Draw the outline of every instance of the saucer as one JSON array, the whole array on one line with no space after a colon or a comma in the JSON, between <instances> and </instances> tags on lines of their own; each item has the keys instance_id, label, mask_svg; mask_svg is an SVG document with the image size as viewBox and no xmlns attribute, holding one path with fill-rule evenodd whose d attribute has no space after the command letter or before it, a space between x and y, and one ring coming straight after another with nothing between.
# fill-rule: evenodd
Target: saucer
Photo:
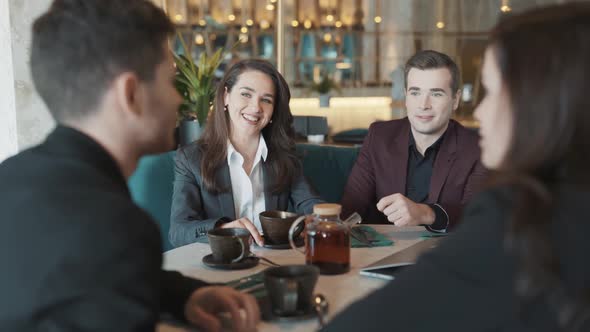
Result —
<instances>
[{"instance_id":1,"label":"saucer","mask_svg":"<svg viewBox=\"0 0 590 332\"><path fill-rule=\"evenodd\" d=\"M317 313L313 307L306 311L298 311L297 313L290 315L279 315L273 311L271 311L270 317L269 317L271 321L290 322L311 319L317 317Z\"/></svg>"},{"instance_id":2,"label":"saucer","mask_svg":"<svg viewBox=\"0 0 590 332\"><path fill-rule=\"evenodd\" d=\"M215 260L212 254L208 254L202 258L202 263L207 266L213 268L217 269L230 270L234 270L245 269L253 267L257 265L259 261L259 257L250 256L246 258L241 261L234 263L221 263Z\"/></svg>"},{"instance_id":3,"label":"saucer","mask_svg":"<svg viewBox=\"0 0 590 332\"><path fill-rule=\"evenodd\" d=\"M266 295L262 297L257 297L257 301L259 305L261 313L262 320L266 321L287 322L291 322L295 321L311 319L317 317L317 313L314 307L310 307L306 312L299 311L295 314L285 316L279 315L272 311L270 301L270 299Z\"/></svg>"},{"instance_id":4,"label":"saucer","mask_svg":"<svg viewBox=\"0 0 590 332\"><path fill-rule=\"evenodd\" d=\"M291 249L291 247L289 242L282 244L275 244L271 242L269 240L265 238L265 243L263 246L264 248L273 249L281 249L279 250L287 249ZM304 238L300 237L295 240L295 246L300 247L304 245Z\"/></svg>"}]
</instances>

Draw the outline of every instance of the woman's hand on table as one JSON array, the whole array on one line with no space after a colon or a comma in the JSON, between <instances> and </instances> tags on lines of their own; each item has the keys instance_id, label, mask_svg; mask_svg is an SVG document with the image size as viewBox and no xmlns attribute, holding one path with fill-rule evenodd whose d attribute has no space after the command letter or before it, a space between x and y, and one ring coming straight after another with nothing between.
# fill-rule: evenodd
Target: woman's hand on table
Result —
<instances>
[{"instance_id":1,"label":"woman's hand on table","mask_svg":"<svg viewBox=\"0 0 590 332\"><path fill-rule=\"evenodd\" d=\"M260 320L260 311L255 298L251 295L242 293L232 288L224 286L207 286L198 289L193 292L185 305L185 316L190 323L207 332L218 332L222 330L222 323L220 314L227 313L230 317L232 331L245 332L256 331L256 327Z\"/></svg>"},{"instance_id":2,"label":"woman's hand on table","mask_svg":"<svg viewBox=\"0 0 590 332\"><path fill-rule=\"evenodd\" d=\"M219 227L224 228L244 228L248 230L256 243L261 247L264 245L264 239L258 231L255 225L247 218L241 218L231 222L223 224Z\"/></svg>"}]
</instances>

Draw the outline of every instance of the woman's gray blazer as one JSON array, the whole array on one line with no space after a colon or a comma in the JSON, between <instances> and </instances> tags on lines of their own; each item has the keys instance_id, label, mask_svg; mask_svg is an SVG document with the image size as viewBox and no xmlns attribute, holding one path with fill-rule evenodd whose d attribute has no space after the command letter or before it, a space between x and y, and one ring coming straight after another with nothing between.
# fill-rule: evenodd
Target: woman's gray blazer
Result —
<instances>
[{"instance_id":1,"label":"woman's gray blazer","mask_svg":"<svg viewBox=\"0 0 590 332\"><path fill-rule=\"evenodd\" d=\"M229 188L223 193L213 193L205 189L202 182L200 167L201 153L197 143L193 143L178 150L175 157L175 176L171 212L171 220L169 236L170 242L176 247L207 239L207 232L214 227L221 218L238 219L235 213L229 166L225 161L216 174L218 183L224 188ZM312 213L314 205L323 202L309 184L301 172L295 179L288 190L278 193L273 193L269 191L265 191L266 210L281 210L286 211L290 208L300 214L308 214ZM273 182L272 174L267 163L262 162L264 182L267 189Z\"/></svg>"}]
</instances>

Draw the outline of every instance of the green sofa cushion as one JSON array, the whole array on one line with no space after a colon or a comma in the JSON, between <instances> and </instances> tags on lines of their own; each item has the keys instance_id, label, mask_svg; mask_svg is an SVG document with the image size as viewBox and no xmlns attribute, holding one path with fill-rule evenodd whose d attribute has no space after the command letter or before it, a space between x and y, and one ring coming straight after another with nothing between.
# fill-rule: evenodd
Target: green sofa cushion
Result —
<instances>
[{"instance_id":1,"label":"green sofa cushion","mask_svg":"<svg viewBox=\"0 0 590 332\"><path fill-rule=\"evenodd\" d=\"M175 151L162 154L146 156L140 159L137 169L128 182L129 189L132 197L135 202L152 216L158 223L160 227L163 246L164 251L174 248L169 241L168 236L170 224L170 212L171 208L174 174L174 157Z\"/></svg>"},{"instance_id":2,"label":"green sofa cushion","mask_svg":"<svg viewBox=\"0 0 590 332\"><path fill-rule=\"evenodd\" d=\"M360 150L360 147L355 146L347 147L310 144L297 144L297 150L302 158L304 173L308 180L318 192L322 198L328 202L339 203L348 178Z\"/></svg>"}]
</instances>

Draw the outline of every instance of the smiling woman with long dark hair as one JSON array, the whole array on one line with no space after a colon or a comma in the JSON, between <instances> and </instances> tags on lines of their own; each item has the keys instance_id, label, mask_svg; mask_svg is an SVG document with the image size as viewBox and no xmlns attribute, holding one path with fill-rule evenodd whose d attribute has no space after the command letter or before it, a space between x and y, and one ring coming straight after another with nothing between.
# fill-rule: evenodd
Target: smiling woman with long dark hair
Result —
<instances>
[{"instance_id":1,"label":"smiling woman with long dark hair","mask_svg":"<svg viewBox=\"0 0 590 332\"><path fill-rule=\"evenodd\" d=\"M199 238L206 237L207 231L216 227L236 227L248 229L259 246L263 244L258 214L266 210L287 210L290 205L299 214L310 214L314 204L322 202L303 177L301 164L295 152L294 132L292 127L293 117L289 108L290 94L289 87L280 73L268 62L261 60L243 60L232 66L220 82L216 93L215 108L201 139L194 143L177 151L170 231L170 240L173 245L178 246L194 242Z\"/></svg>"},{"instance_id":2,"label":"smiling woman with long dark hair","mask_svg":"<svg viewBox=\"0 0 590 332\"><path fill-rule=\"evenodd\" d=\"M385 330L414 331L590 331L590 265L587 260L590 244L587 238L590 231L590 101L587 90L590 85L590 3L571 4L537 9L505 18L493 31L485 55L481 81L488 92L474 114L481 124L480 132L483 164L493 170L489 188L474 199L465 212L461 226L434 251L425 255L387 286L353 305L334 319L327 331L381 331Z\"/></svg>"}]
</instances>

